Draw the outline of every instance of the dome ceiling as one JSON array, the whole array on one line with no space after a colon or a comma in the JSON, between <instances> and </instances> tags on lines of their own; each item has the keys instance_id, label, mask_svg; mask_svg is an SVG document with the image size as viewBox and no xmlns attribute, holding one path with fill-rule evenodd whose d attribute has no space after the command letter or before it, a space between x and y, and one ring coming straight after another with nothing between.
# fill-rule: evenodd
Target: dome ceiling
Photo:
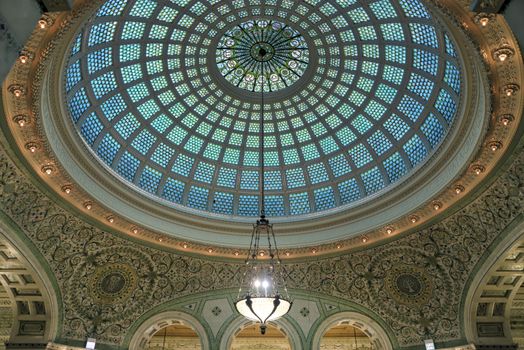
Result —
<instances>
[{"instance_id":1,"label":"dome ceiling","mask_svg":"<svg viewBox=\"0 0 524 350\"><path fill-rule=\"evenodd\" d=\"M65 87L70 116L79 134L97 157L120 179L141 192L153 196L163 203L197 212L242 217L256 216L259 212L259 180L260 88L264 85L266 100L264 116L266 214L271 217L292 217L346 207L363 201L401 181L427 160L442 141L454 120L461 94L461 72L456 51L450 38L434 21L427 8L420 1L285 1L190 1L110 0L105 3L77 36L71 47ZM268 55L256 57L262 47Z\"/></svg>"}]
</instances>

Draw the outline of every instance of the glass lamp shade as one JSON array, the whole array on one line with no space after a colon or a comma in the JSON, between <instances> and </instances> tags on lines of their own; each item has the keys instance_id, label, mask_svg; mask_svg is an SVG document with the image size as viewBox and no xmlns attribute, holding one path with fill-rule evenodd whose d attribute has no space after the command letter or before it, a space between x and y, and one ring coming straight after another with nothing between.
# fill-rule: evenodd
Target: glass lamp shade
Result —
<instances>
[{"instance_id":1,"label":"glass lamp shade","mask_svg":"<svg viewBox=\"0 0 524 350\"><path fill-rule=\"evenodd\" d=\"M261 323L260 329L262 334L265 334L266 326L267 322L275 320L287 314L291 306L291 302L285 299L281 299L279 295L272 297L252 297L248 296L236 302L235 305L238 312L245 317L251 320L256 321Z\"/></svg>"}]
</instances>

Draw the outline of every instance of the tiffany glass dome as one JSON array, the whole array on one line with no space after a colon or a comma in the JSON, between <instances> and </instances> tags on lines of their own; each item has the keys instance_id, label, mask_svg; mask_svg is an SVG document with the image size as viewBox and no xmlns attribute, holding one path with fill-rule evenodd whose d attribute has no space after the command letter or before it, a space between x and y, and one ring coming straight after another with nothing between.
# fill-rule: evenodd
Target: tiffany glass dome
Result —
<instances>
[{"instance_id":1,"label":"tiffany glass dome","mask_svg":"<svg viewBox=\"0 0 524 350\"><path fill-rule=\"evenodd\" d=\"M269 217L293 218L312 213L328 213L349 208L377 197L405 180L432 157L453 125L461 98L462 71L452 37L434 19L430 10L418 0L239 0L227 1L205 0L109 0L102 5L88 23L81 28L71 46L66 71L65 91L71 120L88 149L114 176L140 193L165 205L203 215L211 214L231 218L253 217L259 213L259 181L260 89L265 89L264 125L266 212Z\"/></svg>"}]
</instances>

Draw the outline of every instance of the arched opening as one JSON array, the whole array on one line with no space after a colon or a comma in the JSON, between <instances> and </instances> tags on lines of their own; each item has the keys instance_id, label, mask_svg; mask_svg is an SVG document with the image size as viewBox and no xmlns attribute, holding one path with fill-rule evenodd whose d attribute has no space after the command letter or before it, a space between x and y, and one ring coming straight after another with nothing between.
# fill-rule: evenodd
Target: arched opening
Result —
<instances>
[{"instance_id":1,"label":"arched opening","mask_svg":"<svg viewBox=\"0 0 524 350\"><path fill-rule=\"evenodd\" d=\"M39 345L46 344L56 336L59 313L55 289L46 272L22 241L6 227L4 223L0 223L0 350L4 348L4 343L17 344L28 344Z\"/></svg>"},{"instance_id":2,"label":"arched opening","mask_svg":"<svg viewBox=\"0 0 524 350\"><path fill-rule=\"evenodd\" d=\"M323 334L320 344L320 349L323 350L373 350L373 345L371 340L369 334L354 325L350 325L348 321L344 321L334 325Z\"/></svg>"},{"instance_id":3,"label":"arched opening","mask_svg":"<svg viewBox=\"0 0 524 350\"><path fill-rule=\"evenodd\" d=\"M386 332L378 322L363 314L355 312L340 312L329 317L322 322L317 329L313 338L311 349L316 349L329 350L334 349L341 350L356 349L363 350L367 349L374 350L392 350L392 344Z\"/></svg>"},{"instance_id":4,"label":"arched opening","mask_svg":"<svg viewBox=\"0 0 524 350\"><path fill-rule=\"evenodd\" d=\"M9 340L14 321L14 316L12 303L8 294L4 287L0 283L0 350L5 350L5 343Z\"/></svg>"},{"instance_id":5,"label":"arched opening","mask_svg":"<svg viewBox=\"0 0 524 350\"><path fill-rule=\"evenodd\" d=\"M202 350L200 339L196 331L188 325L176 321L171 324L157 331L149 340L146 349L156 350L175 349Z\"/></svg>"},{"instance_id":6,"label":"arched opening","mask_svg":"<svg viewBox=\"0 0 524 350\"><path fill-rule=\"evenodd\" d=\"M521 221L505 234L505 238L499 242L497 246L492 248L491 253L484 261L475 274L465 299L467 303L464 309L465 330L468 341L480 345L511 345L517 343L521 348L524 344L524 221Z\"/></svg>"},{"instance_id":7,"label":"arched opening","mask_svg":"<svg viewBox=\"0 0 524 350\"><path fill-rule=\"evenodd\" d=\"M206 350L210 348L207 334L203 326L196 318L188 314L178 311L168 311L155 315L142 322L135 332L130 341L128 349L133 350L156 349L154 350L170 349Z\"/></svg>"},{"instance_id":8,"label":"arched opening","mask_svg":"<svg viewBox=\"0 0 524 350\"><path fill-rule=\"evenodd\" d=\"M274 324L268 324L266 334L261 335L259 325L254 323L251 323L240 329L234 334L231 344L228 350L253 350L257 349L274 350L292 350L289 338L285 330Z\"/></svg>"}]
</instances>

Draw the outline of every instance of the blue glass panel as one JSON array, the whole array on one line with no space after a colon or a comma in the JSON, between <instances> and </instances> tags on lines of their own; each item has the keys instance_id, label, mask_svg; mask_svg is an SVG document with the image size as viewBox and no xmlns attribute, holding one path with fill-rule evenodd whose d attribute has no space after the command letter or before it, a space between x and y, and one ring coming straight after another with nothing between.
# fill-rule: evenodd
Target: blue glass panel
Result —
<instances>
[{"instance_id":1,"label":"blue glass panel","mask_svg":"<svg viewBox=\"0 0 524 350\"><path fill-rule=\"evenodd\" d=\"M403 148L410 160L412 166L415 166L423 160L427 155L427 151L422 141L418 135L414 135L411 139L407 141Z\"/></svg>"},{"instance_id":2,"label":"blue glass panel","mask_svg":"<svg viewBox=\"0 0 524 350\"><path fill-rule=\"evenodd\" d=\"M455 65L448 61L447 63L446 61L446 68L445 73L444 80L457 94L460 93L460 84L461 82L460 73L458 69Z\"/></svg>"},{"instance_id":3,"label":"blue glass panel","mask_svg":"<svg viewBox=\"0 0 524 350\"><path fill-rule=\"evenodd\" d=\"M409 118L414 122L416 122L423 112L424 106L417 101L411 97L406 95L402 99L397 109Z\"/></svg>"},{"instance_id":4,"label":"blue glass panel","mask_svg":"<svg viewBox=\"0 0 524 350\"><path fill-rule=\"evenodd\" d=\"M438 42L436 34L434 27L426 24L416 23L409 23L412 39L414 43L431 47L436 48L438 47Z\"/></svg>"},{"instance_id":5,"label":"blue glass panel","mask_svg":"<svg viewBox=\"0 0 524 350\"><path fill-rule=\"evenodd\" d=\"M139 186L143 189L149 192L154 194L157 192L158 186L162 177L162 174L156 170L148 166L146 166L142 172L139 181Z\"/></svg>"},{"instance_id":6,"label":"blue glass panel","mask_svg":"<svg viewBox=\"0 0 524 350\"><path fill-rule=\"evenodd\" d=\"M103 126L96 114L93 112L86 118L82 125L80 129L83 136L85 140L88 144L93 145L98 136L102 130Z\"/></svg>"},{"instance_id":7,"label":"blue glass panel","mask_svg":"<svg viewBox=\"0 0 524 350\"><path fill-rule=\"evenodd\" d=\"M381 20L383 19L394 18L398 16L395 9L389 0L380 0L373 3L369 4L369 6L373 12L377 19Z\"/></svg>"},{"instance_id":8,"label":"blue glass panel","mask_svg":"<svg viewBox=\"0 0 524 350\"><path fill-rule=\"evenodd\" d=\"M169 178L166 182L163 188L162 197L169 201L176 203L181 203L184 191L185 185L184 183L173 178Z\"/></svg>"},{"instance_id":9,"label":"blue glass panel","mask_svg":"<svg viewBox=\"0 0 524 350\"><path fill-rule=\"evenodd\" d=\"M194 159L184 154L179 154L174 163L172 169L173 172L183 176L188 177L191 171L194 161Z\"/></svg>"},{"instance_id":10,"label":"blue glass panel","mask_svg":"<svg viewBox=\"0 0 524 350\"><path fill-rule=\"evenodd\" d=\"M98 146L97 151L98 156L107 164L112 164L113 160L120 148L120 144L110 135L106 134L102 139Z\"/></svg>"},{"instance_id":11,"label":"blue glass panel","mask_svg":"<svg viewBox=\"0 0 524 350\"><path fill-rule=\"evenodd\" d=\"M301 187L305 186L305 180L303 170L300 168L295 168L291 169L287 169L286 172L286 177L287 187L290 188L294 188Z\"/></svg>"},{"instance_id":12,"label":"blue glass panel","mask_svg":"<svg viewBox=\"0 0 524 350\"><path fill-rule=\"evenodd\" d=\"M385 186L383 178L381 173L377 166L365 172L361 176L362 180L364 184L366 192L368 195L373 193L381 189Z\"/></svg>"},{"instance_id":13,"label":"blue glass panel","mask_svg":"<svg viewBox=\"0 0 524 350\"><path fill-rule=\"evenodd\" d=\"M205 210L208 208L208 204L209 190L205 188L203 188L196 186L191 186L190 190L189 190L187 202L188 202L188 206L196 209Z\"/></svg>"},{"instance_id":14,"label":"blue glass panel","mask_svg":"<svg viewBox=\"0 0 524 350\"><path fill-rule=\"evenodd\" d=\"M390 149L393 145L387 137L379 130L378 129L369 139L368 137L368 142L371 146L377 155L380 156Z\"/></svg>"},{"instance_id":15,"label":"blue glass panel","mask_svg":"<svg viewBox=\"0 0 524 350\"><path fill-rule=\"evenodd\" d=\"M152 146L155 142L156 141L156 137L151 134L148 130L142 130L136 137L132 142L131 145L133 147L139 152L144 155L146 155L149 151Z\"/></svg>"},{"instance_id":16,"label":"blue glass panel","mask_svg":"<svg viewBox=\"0 0 524 350\"><path fill-rule=\"evenodd\" d=\"M384 166L388 175L390 182L395 182L405 174L407 170L406 165L404 161L398 152L394 153L394 154L384 161Z\"/></svg>"},{"instance_id":17,"label":"blue glass panel","mask_svg":"<svg viewBox=\"0 0 524 350\"><path fill-rule=\"evenodd\" d=\"M233 214L233 195L230 193L219 192L215 192L213 202L213 211L217 213L226 214L230 215Z\"/></svg>"},{"instance_id":18,"label":"blue glass panel","mask_svg":"<svg viewBox=\"0 0 524 350\"><path fill-rule=\"evenodd\" d=\"M423 98L427 101L430 97L433 89L434 83L427 79L417 74L412 73L408 84L408 89L415 94Z\"/></svg>"},{"instance_id":19,"label":"blue glass panel","mask_svg":"<svg viewBox=\"0 0 524 350\"><path fill-rule=\"evenodd\" d=\"M407 17L424 18L430 18L430 16L425 7L422 3L418 1L406 0L399 0L401 6L405 13Z\"/></svg>"},{"instance_id":20,"label":"blue glass panel","mask_svg":"<svg viewBox=\"0 0 524 350\"><path fill-rule=\"evenodd\" d=\"M428 51L416 48L413 51L413 66L418 69L426 72L436 76L438 70L439 60L438 56Z\"/></svg>"},{"instance_id":21,"label":"blue glass panel","mask_svg":"<svg viewBox=\"0 0 524 350\"><path fill-rule=\"evenodd\" d=\"M346 181L342 182L338 184L338 189L340 194L340 198L341 204L347 204L359 199L361 197L359 188L358 184L356 180L352 178Z\"/></svg>"},{"instance_id":22,"label":"blue glass panel","mask_svg":"<svg viewBox=\"0 0 524 350\"><path fill-rule=\"evenodd\" d=\"M421 128L422 131L433 148L437 146L440 142L445 132L445 130L436 117L431 113L425 121Z\"/></svg>"},{"instance_id":23,"label":"blue glass panel","mask_svg":"<svg viewBox=\"0 0 524 350\"><path fill-rule=\"evenodd\" d=\"M172 148L162 143L156 147L156 148L151 157L151 160L164 168L167 167L167 166L169 162L172 158L174 156L175 152Z\"/></svg>"},{"instance_id":24,"label":"blue glass panel","mask_svg":"<svg viewBox=\"0 0 524 350\"><path fill-rule=\"evenodd\" d=\"M384 124L384 125L389 133L398 141L402 139L407 132L408 132L410 128L409 127L400 117L396 115L392 115Z\"/></svg>"},{"instance_id":25,"label":"blue glass panel","mask_svg":"<svg viewBox=\"0 0 524 350\"><path fill-rule=\"evenodd\" d=\"M141 162L126 150L118 162L117 168L117 172L127 180L133 183L135 176L136 172Z\"/></svg>"},{"instance_id":26,"label":"blue glass panel","mask_svg":"<svg viewBox=\"0 0 524 350\"><path fill-rule=\"evenodd\" d=\"M239 200L238 215L243 216L258 216L259 214L259 198L256 196L252 196L240 195Z\"/></svg>"},{"instance_id":27,"label":"blue glass panel","mask_svg":"<svg viewBox=\"0 0 524 350\"><path fill-rule=\"evenodd\" d=\"M74 122L77 123L80 117L90 106L90 104L85 91L84 88L80 88L74 95L69 102L69 109Z\"/></svg>"},{"instance_id":28,"label":"blue glass panel","mask_svg":"<svg viewBox=\"0 0 524 350\"><path fill-rule=\"evenodd\" d=\"M445 37L446 53L449 55L453 57L457 57L457 55L454 44L453 43L447 34L445 34Z\"/></svg>"},{"instance_id":29,"label":"blue glass panel","mask_svg":"<svg viewBox=\"0 0 524 350\"><path fill-rule=\"evenodd\" d=\"M104 114L109 121L110 121L124 111L127 107L127 105L124 100L120 94L117 94L112 97L106 101L101 105L101 108Z\"/></svg>"},{"instance_id":30,"label":"blue glass panel","mask_svg":"<svg viewBox=\"0 0 524 350\"><path fill-rule=\"evenodd\" d=\"M333 188L329 187L325 187L323 188L315 189L314 192L314 197L316 210L324 210L329 209L334 207L335 205L334 193Z\"/></svg>"},{"instance_id":31,"label":"blue glass panel","mask_svg":"<svg viewBox=\"0 0 524 350\"><path fill-rule=\"evenodd\" d=\"M361 144L357 145L348 151L355 165L359 168L371 162L373 159L367 148Z\"/></svg>"},{"instance_id":32,"label":"blue glass panel","mask_svg":"<svg viewBox=\"0 0 524 350\"><path fill-rule=\"evenodd\" d=\"M101 6L97 13L97 16L117 16L121 14L124 8L127 3L127 0L110 0Z\"/></svg>"},{"instance_id":33,"label":"blue glass panel","mask_svg":"<svg viewBox=\"0 0 524 350\"><path fill-rule=\"evenodd\" d=\"M310 180L312 184L317 184L323 182L329 181L329 177L323 163L315 163L317 164L312 164L308 166L308 171Z\"/></svg>"},{"instance_id":34,"label":"blue glass panel","mask_svg":"<svg viewBox=\"0 0 524 350\"><path fill-rule=\"evenodd\" d=\"M98 77L91 81L91 86L93 93L98 100L103 96L117 89L117 86L113 72L109 72L105 74Z\"/></svg>"},{"instance_id":35,"label":"blue glass panel","mask_svg":"<svg viewBox=\"0 0 524 350\"><path fill-rule=\"evenodd\" d=\"M279 171L265 171L264 174L264 185L266 190L282 190L282 183L281 172Z\"/></svg>"},{"instance_id":36,"label":"blue glass panel","mask_svg":"<svg viewBox=\"0 0 524 350\"><path fill-rule=\"evenodd\" d=\"M347 174L352 171L348 161L344 156L344 155L341 154L337 156L329 159L329 164L334 177L339 177Z\"/></svg>"},{"instance_id":37,"label":"blue glass panel","mask_svg":"<svg viewBox=\"0 0 524 350\"><path fill-rule=\"evenodd\" d=\"M270 217L279 216L283 216L285 215L284 206L284 201L283 196L266 196L265 199L265 207L266 215Z\"/></svg>"},{"instance_id":38,"label":"blue glass panel","mask_svg":"<svg viewBox=\"0 0 524 350\"><path fill-rule=\"evenodd\" d=\"M259 188L259 175L258 171L242 171L241 175L240 186L241 189L256 190L260 189Z\"/></svg>"},{"instance_id":39,"label":"blue glass panel","mask_svg":"<svg viewBox=\"0 0 524 350\"><path fill-rule=\"evenodd\" d=\"M308 193L306 192L302 192L304 193L300 193L290 194L289 198L290 206L290 213L291 215L295 215L306 214L310 212L310 206L309 202Z\"/></svg>"},{"instance_id":40,"label":"blue glass panel","mask_svg":"<svg viewBox=\"0 0 524 350\"><path fill-rule=\"evenodd\" d=\"M107 47L101 49L97 51L91 52L88 54L87 61L88 73L91 74L108 67L113 64L112 55L112 47Z\"/></svg>"},{"instance_id":41,"label":"blue glass panel","mask_svg":"<svg viewBox=\"0 0 524 350\"><path fill-rule=\"evenodd\" d=\"M116 26L117 22L102 22L91 27L89 35L88 46L94 46L102 43L111 42L113 39Z\"/></svg>"},{"instance_id":42,"label":"blue glass panel","mask_svg":"<svg viewBox=\"0 0 524 350\"><path fill-rule=\"evenodd\" d=\"M80 70L80 61L76 61L75 63L69 65L67 69L66 82L66 91L69 92L82 78Z\"/></svg>"},{"instance_id":43,"label":"blue glass panel","mask_svg":"<svg viewBox=\"0 0 524 350\"><path fill-rule=\"evenodd\" d=\"M156 1L150 0L137 0L130 12L130 15L140 17L147 18L151 17L151 16L157 5Z\"/></svg>"},{"instance_id":44,"label":"blue glass panel","mask_svg":"<svg viewBox=\"0 0 524 350\"><path fill-rule=\"evenodd\" d=\"M225 187L234 188L235 188L236 184L237 169L227 168L220 168L217 183L217 185Z\"/></svg>"},{"instance_id":45,"label":"blue glass panel","mask_svg":"<svg viewBox=\"0 0 524 350\"><path fill-rule=\"evenodd\" d=\"M435 103L435 107L441 114L450 125L456 112L457 107L455 102L447 91L442 88L439 93L438 97Z\"/></svg>"},{"instance_id":46,"label":"blue glass panel","mask_svg":"<svg viewBox=\"0 0 524 350\"><path fill-rule=\"evenodd\" d=\"M194 176L194 178L198 181L210 184L213 178L215 169L215 166L211 164L203 162L200 162L197 167Z\"/></svg>"}]
</instances>

